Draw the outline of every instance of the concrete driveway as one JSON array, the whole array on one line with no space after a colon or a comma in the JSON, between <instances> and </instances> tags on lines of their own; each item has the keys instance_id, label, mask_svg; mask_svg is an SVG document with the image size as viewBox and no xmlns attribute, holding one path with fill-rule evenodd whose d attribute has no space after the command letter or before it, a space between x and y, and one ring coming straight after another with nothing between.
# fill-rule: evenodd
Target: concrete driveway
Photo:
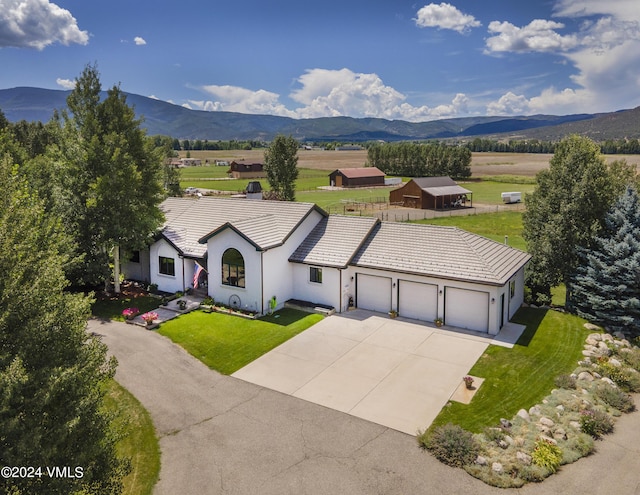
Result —
<instances>
[{"instance_id":1,"label":"concrete driveway","mask_svg":"<svg viewBox=\"0 0 640 495\"><path fill-rule=\"evenodd\" d=\"M463 401L471 398L461 391L464 387L462 379L483 353L492 339L485 335L449 330L409 320L393 319L368 311L359 310L330 316L233 374L237 378L275 390L409 434L427 428L453 395ZM475 385L480 385L481 380L476 378Z\"/></svg>"}]
</instances>

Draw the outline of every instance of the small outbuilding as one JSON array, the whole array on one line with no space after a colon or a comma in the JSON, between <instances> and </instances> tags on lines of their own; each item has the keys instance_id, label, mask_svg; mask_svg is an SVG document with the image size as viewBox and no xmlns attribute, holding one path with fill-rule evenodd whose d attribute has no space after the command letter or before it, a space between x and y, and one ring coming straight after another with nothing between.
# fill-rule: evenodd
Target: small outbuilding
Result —
<instances>
[{"instance_id":1,"label":"small outbuilding","mask_svg":"<svg viewBox=\"0 0 640 495\"><path fill-rule=\"evenodd\" d=\"M329 174L329 182L331 186L340 187L360 187L381 186L385 186L385 173L375 167L364 167L360 168L352 168L338 169Z\"/></svg>"},{"instance_id":2,"label":"small outbuilding","mask_svg":"<svg viewBox=\"0 0 640 495\"><path fill-rule=\"evenodd\" d=\"M472 207L472 192L460 186L448 176L438 177L415 178L411 180L403 186L390 192L390 203L396 205L413 208L422 209L446 209L464 207Z\"/></svg>"},{"instance_id":3,"label":"small outbuilding","mask_svg":"<svg viewBox=\"0 0 640 495\"><path fill-rule=\"evenodd\" d=\"M266 173L264 170L264 165L261 163L240 163L235 161L231 161L228 173L234 178L239 179L262 178L266 177Z\"/></svg>"}]
</instances>

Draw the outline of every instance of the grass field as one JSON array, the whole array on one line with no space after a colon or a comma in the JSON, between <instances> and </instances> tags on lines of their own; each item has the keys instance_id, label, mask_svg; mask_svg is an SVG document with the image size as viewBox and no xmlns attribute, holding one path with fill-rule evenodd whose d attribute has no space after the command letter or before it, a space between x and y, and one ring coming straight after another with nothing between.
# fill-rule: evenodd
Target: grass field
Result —
<instances>
[{"instance_id":1,"label":"grass field","mask_svg":"<svg viewBox=\"0 0 640 495\"><path fill-rule=\"evenodd\" d=\"M105 402L106 408L116 414L116 425L126 436L116 444L119 456L131 458L132 472L123 480L124 486L123 495L150 495L159 476L160 464L160 451L153 424L148 413L136 398L114 380L109 382Z\"/></svg>"},{"instance_id":2,"label":"grass field","mask_svg":"<svg viewBox=\"0 0 640 495\"><path fill-rule=\"evenodd\" d=\"M465 216L456 216L433 219L421 220L414 222L439 225L454 226L462 229L491 239L503 243L507 234L508 237L508 244L512 247L526 251L526 243L522 236L523 229L521 212L501 212L497 213L493 213Z\"/></svg>"},{"instance_id":3,"label":"grass field","mask_svg":"<svg viewBox=\"0 0 640 495\"><path fill-rule=\"evenodd\" d=\"M225 374L231 374L262 355L321 320L323 316L290 309L283 309L271 316L267 316L254 320L218 313L207 313L200 311L195 311L164 323L160 326L158 332L181 346L195 357L211 368Z\"/></svg>"},{"instance_id":4,"label":"grass field","mask_svg":"<svg viewBox=\"0 0 640 495\"><path fill-rule=\"evenodd\" d=\"M583 327L584 320L572 315L539 309L521 308L513 319L515 323L525 324L527 328L513 349L490 345L470 371L471 375L486 379L469 405L453 402L445 406L430 428L452 422L472 432L481 432L485 427L499 425L500 418L512 419L520 408L527 409L543 399L554 386L554 380L557 375L571 372L580 358L585 340L590 331Z\"/></svg>"}]
</instances>

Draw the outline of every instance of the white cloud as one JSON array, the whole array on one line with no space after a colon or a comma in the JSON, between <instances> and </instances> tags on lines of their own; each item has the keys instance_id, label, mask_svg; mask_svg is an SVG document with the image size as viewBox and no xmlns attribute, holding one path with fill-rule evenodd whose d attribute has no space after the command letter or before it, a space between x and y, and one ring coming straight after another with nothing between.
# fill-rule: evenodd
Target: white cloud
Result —
<instances>
[{"instance_id":1,"label":"white cloud","mask_svg":"<svg viewBox=\"0 0 640 495\"><path fill-rule=\"evenodd\" d=\"M145 45L148 43L142 37L136 36L134 39L135 44L139 46Z\"/></svg>"},{"instance_id":2,"label":"white cloud","mask_svg":"<svg viewBox=\"0 0 640 495\"><path fill-rule=\"evenodd\" d=\"M89 36L87 31L80 30L75 19L70 12L47 0L1 0L0 5L0 47L34 48L41 50L50 45L57 42L67 45L74 43L84 45L88 44Z\"/></svg>"},{"instance_id":3,"label":"white cloud","mask_svg":"<svg viewBox=\"0 0 640 495\"><path fill-rule=\"evenodd\" d=\"M76 84L74 80L64 79L60 78L56 78L56 83L63 88L67 90L71 90L74 89Z\"/></svg>"},{"instance_id":4,"label":"white cloud","mask_svg":"<svg viewBox=\"0 0 640 495\"><path fill-rule=\"evenodd\" d=\"M254 114L265 114L285 116L295 116L294 112L287 109L283 104L279 102L279 95L262 89L255 91L240 87L225 85L221 86L217 85L207 85L202 87L205 92L215 97L217 101L188 102L200 109L210 111L227 111Z\"/></svg>"},{"instance_id":5,"label":"white cloud","mask_svg":"<svg viewBox=\"0 0 640 495\"><path fill-rule=\"evenodd\" d=\"M586 112L593 113L640 106L640 77L637 72L640 62L640 11L635 2L626 0L582 0L578 2L571 0L557 0L554 10L554 16L583 20L575 32L564 34L557 33L566 26L561 22L537 20L522 28L518 28L507 22L491 22L488 29L497 35L486 39L486 53L507 52L556 52L560 59L574 67L575 72L571 77L574 86L562 88L549 87L532 97L508 93L487 106L488 112L496 114L541 113L561 114Z\"/></svg>"},{"instance_id":6,"label":"white cloud","mask_svg":"<svg viewBox=\"0 0 640 495\"><path fill-rule=\"evenodd\" d=\"M417 16L414 20L417 26L422 27L432 27L440 29L448 29L463 33L467 32L472 28L481 26L481 24L474 16L463 13L454 6L448 3L442 3L438 4L432 3L423 7L417 12Z\"/></svg>"},{"instance_id":7,"label":"white cloud","mask_svg":"<svg viewBox=\"0 0 640 495\"><path fill-rule=\"evenodd\" d=\"M387 85L375 74L357 73L344 68L339 70L315 69L308 70L296 80L301 85L289 95L291 99L301 105L295 109L288 109L280 100L280 95L264 90L250 90L243 87L211 85L201 87L207 94L213 96L215 100L190 100L183 105L187 108L210 111L230 111L254 114L267 114L299 118L306 118L348 116L359 118L366 117L422 121L454 116L468 111L468 98L463 94L457 94L449 104L439 105L433 108L426 106L414 106L406 102L407 96Z\"/></svg>"},{"instance_id":8,"label":"white cloud","mask_svg":"<svg viewBox=\"0 0 640 495\"><path fill-rule=\"evenodd\" d=\"M564 24L558 22L539 19L535 19L526 26L520 28L508 22L491 21L488 28L489 32L495 34L486 40L487 49L484 53L501 52L562 52L570 50L578 45L578 39L575 34L563 35L558 34L556 30L564 28Z\"/></svg>"},{"instance_id":9,"label":"white cloud","mask_svg":"<svg viewBox=\"0 0 640 495\"><path fill-rule=\"evenodd\" d=\"M512 92L508 92L499 98L499 100L492 102L487 105L487 115L521 115L530 113L529 103L526 97L522 95L517 95Z\"/></svg>"}]
</instances>

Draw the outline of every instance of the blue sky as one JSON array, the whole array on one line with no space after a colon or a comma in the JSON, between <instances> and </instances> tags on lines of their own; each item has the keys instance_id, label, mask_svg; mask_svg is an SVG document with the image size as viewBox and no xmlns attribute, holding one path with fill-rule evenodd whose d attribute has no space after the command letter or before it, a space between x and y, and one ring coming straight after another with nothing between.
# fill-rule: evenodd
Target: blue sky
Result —
<instances>
[{"instance_id":1,"label":"blue sky","mask_svg":"<svg viewBox=\"0 0 640 495\"><path fill-rule=\"evenodd\" d=\"M637 0L454 0L448 4L393 0L326 0L318 5L289 0L263 1L139 0L0 0L0 88L28 86L67 90L86 65L97 63L104 89L119 83L123 90L201 110L269 114L300 118L330 116L374 117L419 121L474 115L515 115L607 112L640 106L640 8Z\"/></svg>"}]
</instances>

